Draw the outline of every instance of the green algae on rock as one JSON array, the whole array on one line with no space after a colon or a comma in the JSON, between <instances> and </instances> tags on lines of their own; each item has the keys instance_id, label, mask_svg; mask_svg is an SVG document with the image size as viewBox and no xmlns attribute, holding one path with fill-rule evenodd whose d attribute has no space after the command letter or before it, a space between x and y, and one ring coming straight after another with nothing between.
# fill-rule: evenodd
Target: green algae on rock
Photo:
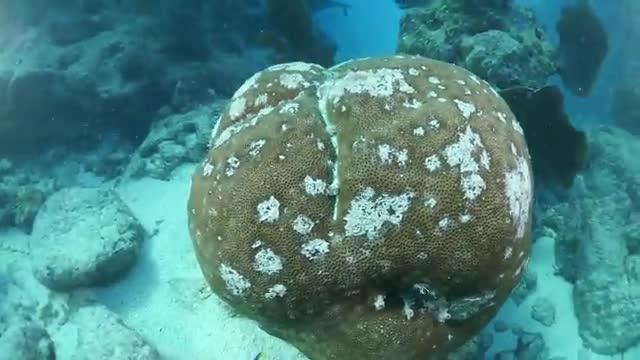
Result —
<instances>
[{"instance_id":1,"label":"green algae on rock","mask_svg":"<svg viewBox=\"0 0 640 360\"><path fill-rule=\"evenodd\" d=\"M507 104L489 84L457 65L417 56L398 56L353 60L328 69L309 63L284 63L258 72L236 91L212 132L209 154L193 175L188 210L190 232L201 269L214 292L242 314L257 321L264 330L293 344L312 359L423 359L451 352L477 334L495 314L520 279L527 265L530 243L533 185L530 158L523 132Z\"/></svg>"}]
</instances>

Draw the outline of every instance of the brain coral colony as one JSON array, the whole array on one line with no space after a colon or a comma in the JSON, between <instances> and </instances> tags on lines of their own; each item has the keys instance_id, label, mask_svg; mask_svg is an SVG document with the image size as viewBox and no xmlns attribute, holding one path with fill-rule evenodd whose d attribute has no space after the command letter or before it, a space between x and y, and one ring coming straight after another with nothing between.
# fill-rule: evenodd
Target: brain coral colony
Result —
<instances>
[{"instance_id":1,"label":"brain coral colony","mask_svg":"<svg viewBox=\"0 0 640 360\"><path fill-rule=\"evenodd\" d=\"M265 330L290 342L312 359L424 359L451 351L475 335L491 319L520 278L527 264L530 239L532 180L529 154L521 129L504 100L484 81L458 66L425 58L401 56L355 60L328 69L304 62L276 65L254 75L237 91L214 129L208 156L193 177L189 206L190 230L202 271L214 291L241 313L258 321Z\"/></svg>"}]
</instances>

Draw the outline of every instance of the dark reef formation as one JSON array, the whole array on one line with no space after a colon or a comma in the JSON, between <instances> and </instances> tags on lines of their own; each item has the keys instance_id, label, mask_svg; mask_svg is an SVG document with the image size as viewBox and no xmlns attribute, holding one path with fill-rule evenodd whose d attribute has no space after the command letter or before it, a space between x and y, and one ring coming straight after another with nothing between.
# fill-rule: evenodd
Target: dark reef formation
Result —
<instances>
[{"instance_id":1,"label":"dark reef formation","mask_svg":"<svg viewBox=\"0 0 640 360\"><path fill-rule=\"evenodd\" d=\"M586 168L589 154L587 139L585 133L573 127L564 109L564 98L560 89L553 86L548 86L537 90L525 88L515 88L502 90L500 94L507 102L523 128L525 136L531 155L536 182L540 185L552 185L557 184L569 189L573 184L575 176Z\"/></svg>"},{"instance_id":2,"label":"dark reef formation","mask_svg":"<svg viewBox=\"0 0 640 360\"><path fill-rule=\"evenodd\" d=\"M558 71L565 85L577 96L585 97L589 95L597 79L602 64L609 50L608 37L603 25L586 0L579 0L576 5L571 5L564 8L556 28L559 36L559 46L560 66Z\"/></svg>"}]
</instances>

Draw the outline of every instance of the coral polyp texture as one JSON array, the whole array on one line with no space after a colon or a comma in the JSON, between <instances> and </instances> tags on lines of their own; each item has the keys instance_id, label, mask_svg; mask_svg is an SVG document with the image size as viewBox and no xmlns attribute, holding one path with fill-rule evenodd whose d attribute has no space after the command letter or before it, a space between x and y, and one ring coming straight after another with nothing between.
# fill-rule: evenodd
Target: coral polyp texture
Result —
<instances>
[{"instance_id":1,"label":"coral polyp texture","mask_svg":"<svg viewBox=\"0 0 640 360\"><path fill-rule=\"evenodd\" d=\"M234 95L213 130L208 156L193 176L189 205L190 230L202 271L214 291L242 314L256 320L266 331L293 344L312 359L423 359L448 353L475 335L493 316L519 280L527 264L530 241L532 182L530 159L522 131L509 107L490 85L461 67L427 58L399 56L353 60L327 69L307 62L275 65L252 76Z\"/></svg>"}]
</instances>

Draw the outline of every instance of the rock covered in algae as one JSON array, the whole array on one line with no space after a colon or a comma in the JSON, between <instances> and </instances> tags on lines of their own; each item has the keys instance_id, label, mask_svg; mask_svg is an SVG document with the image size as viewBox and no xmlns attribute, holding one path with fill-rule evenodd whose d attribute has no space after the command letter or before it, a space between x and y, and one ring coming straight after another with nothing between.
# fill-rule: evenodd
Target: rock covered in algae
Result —
<instances>
[{"instance_id":1,"label":"rock covered in algae","mask_svg":"<svg viewBox=\"0 0 640 360\"><path fill-rule=\"evenodd\" d=\"M312 359L422 359L451 351L472 337L489 321L519 280L527 263L530 240L532 185L530 158L522 130L509 108L489 84L458 66L426 58L398 56L355 60L328 69L309 63L290 63L273 66L252 76L234 95L213 130L208 156L193 176L188 207L190 230L201 268L212 289L239 312L258 321L265 330L292 343Z\"/></svg>"}]
</instances>

